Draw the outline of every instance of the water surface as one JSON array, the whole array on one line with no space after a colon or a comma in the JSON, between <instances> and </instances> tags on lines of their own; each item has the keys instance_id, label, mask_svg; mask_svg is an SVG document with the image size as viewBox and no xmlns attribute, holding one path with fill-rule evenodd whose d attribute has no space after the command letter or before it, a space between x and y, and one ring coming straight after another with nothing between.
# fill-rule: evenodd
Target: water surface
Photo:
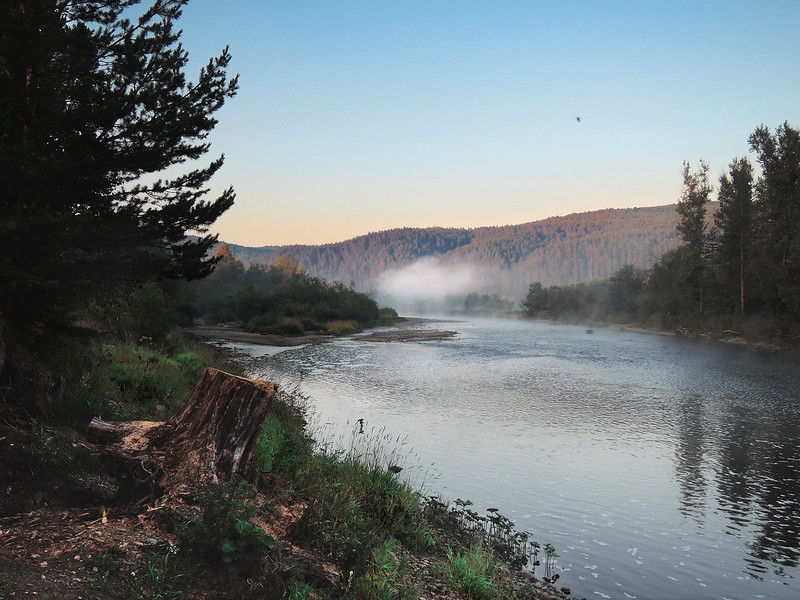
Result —
<instances>
[{"instance_id":1,"label":"water surface","mask_svg":"<svg viewBox=\"0 0 800 600\"><path fill-rule=\"evenodd\" d=\"M353 338L254 357L250 367L255 376L283 382L300 382L300 389L311 397L319 417L334 433L351 433L357 419L405 438L421 466L437 476L426 481L427 493L472 499L480 511L492 505L541 542L556 546L561 579L580 598L692 598L697 599L800 598L800 450L800 387L796 359L708 342L603 329L588 334L586 328L510 320L467 320L414 326L459 331L454 339L420 343L372 343Z\"/></svg>"}]
</instances>

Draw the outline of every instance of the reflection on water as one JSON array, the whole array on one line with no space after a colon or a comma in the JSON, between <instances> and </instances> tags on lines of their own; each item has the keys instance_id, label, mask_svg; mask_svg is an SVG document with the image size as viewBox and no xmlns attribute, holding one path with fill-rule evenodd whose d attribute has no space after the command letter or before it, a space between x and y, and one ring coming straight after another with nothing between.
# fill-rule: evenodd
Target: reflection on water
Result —
<instances>
[{"instance_id":1,"label":"reflection on water","mask_svg":"<svg viewBox=\"0 0 800 600\"><path fill-rule=\"evenodd\" d=\"M366 343L355 338L253 358L251 368L256 376L297 383L311 396L323 422L332 422L330 436L346 434L358 419L406 438L424 465L434 463L438 479L430 492L472 499L478 507L497 506L538 540L556 545L563 580L580 596L610 598L800 598L800 526L799 383L794 359L690 340L606 330L587 336L585 328L512 321L465 321L424 325L460 331L455 339L421 343Z\"/></svg>"}]
</instances>

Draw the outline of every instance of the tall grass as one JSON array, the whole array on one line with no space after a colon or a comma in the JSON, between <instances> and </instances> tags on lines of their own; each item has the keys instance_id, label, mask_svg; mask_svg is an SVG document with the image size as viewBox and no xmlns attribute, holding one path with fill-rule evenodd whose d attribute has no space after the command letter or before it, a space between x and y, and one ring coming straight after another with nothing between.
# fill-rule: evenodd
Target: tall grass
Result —
<instances>
[{"instance_id":1,"label":"tall grass","mask_svg":"<svg viewBox=\"0 0 800 600\"><path fill-rule=\"evenodd\" d=\"M71 388L66 398L57 408L57 416L71 421L84 421L96 416L112 420L125 420L169 417L183 406L200 378L206 366L215 365L235 373L240 371L239 367L223 359L207 346L190 344L177 345L171 355L150 346L145 341L141 343L110 341L90 345L85 351L86 368L84 373ZM157 406L164 406L164 411L156 410Z\"/></svg>"},{"instance_id":2,"label":"tall grass","mask_svg":"<svg viewBox=\"0 0 800 600\"><path fill-rule=\"evenodd\" d=\"M390 437L382 430L368 434L354 434L348 443L332 442L317 445L304 427L309 417L305 398L294 389L283 389L277 395L259 438L256 451L260 467L274 477L285 478L293 493L308 498L308 505L290 533L294 540L314 547L321 553L334 559L344 572L352 571L351 590L355 598L395 598L403 589L401 573L404 564L403 555L409 550L426 550L434 544L433 534L421 511L421 495L389 468L403 462L404 440Z\"/></svg>"},{"instance_id":3,"label":"tall grass","mask_svg":"<svg viewBox=\"0 0 800 600\"><path fill-rule=\"evenodd\" d=\"M405 437L389 435L384 428L376 429L361 421L347 424L350 432L329 438L305 424L309 421L308 399L296 390L284 387L276 397L258 442L257 453L262 470L269 471L270 479L283 478L274 493L290 488L292 494L308 499L308 505L291 530L290 537L296 544L310 546L337 563L343 573L349 573L347 598L378 600L413 596L414 591L403 582L408 553L441 553L444 566L440 573L450 586L463 590L469 597L477 599L501 598L496 558L519 568L526 566L533 569L538 565L539 544L530 540L527 533L516 531L512 522L491 508L484 517L469 509L471 502L458 499L452 507L437 497L426 498L404 476L414 477L418 462ZM548 552L546 577L552 568L552 558Z\"/></svg>"},{"instance_id":4,"label":"tall grass","mask_svg":"<svg viewBox=\"0 0 800 600\"><path fill-rule=\"evenodd\" d=\"M477 600L486 600L497 596L498 591L495 579L497 568L494 558L491 553L486 551L480 544L475 544L467 552L455 551L450 548L446 548L446 560L442 569L449 582L452 586L465 592L470 599Z\"/></svg>"}]
</instances>

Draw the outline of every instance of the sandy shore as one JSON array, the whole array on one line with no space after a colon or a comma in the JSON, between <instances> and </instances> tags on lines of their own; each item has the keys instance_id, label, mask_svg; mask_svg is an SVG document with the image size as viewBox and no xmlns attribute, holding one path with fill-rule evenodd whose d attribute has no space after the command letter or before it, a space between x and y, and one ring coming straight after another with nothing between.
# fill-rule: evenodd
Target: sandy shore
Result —
<instances>
[{"instance_id":1,"label":"sandy shore","mask_svg":"<svg viewBox=\"0 0 800 600\"><path fill-rule=\"evenodd\" d=\"M236 326L201 326L187 329L186 332L197 337L205 339L216 339L262 345L287 347L327 341L335 338L331 335L312 334L299 336L289 336L270 334L263 334L248 332Z\"/></svg>"},{"instance_id":2,"label":"sandy shore","mask_svg":"<svg viewBox=\"0 0 800 600\"><path fill-rule=\"evenodd\" d=\"M336 338L332 335L312 334L297 336L289 336L253 333L245 331L239 326L203 326L186 329L187 333L203 339L214 339L271 346L288 347L311 343L326 342ZM420 329L420 324L440 322L432 319L410 318L396 326L378 329L362 335L358 335L357 339L361 341L378 342L416 342L442 340L451 338L457 335L457 331L445 331L430 329Z\"/></svg>"}]
</instances>

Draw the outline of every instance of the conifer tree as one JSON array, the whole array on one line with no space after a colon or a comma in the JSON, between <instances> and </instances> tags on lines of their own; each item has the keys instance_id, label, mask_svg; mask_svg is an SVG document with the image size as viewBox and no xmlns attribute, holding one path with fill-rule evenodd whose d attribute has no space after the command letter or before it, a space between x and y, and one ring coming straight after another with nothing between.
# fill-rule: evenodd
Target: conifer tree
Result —
<instances>
[{"instance_id":1,"label":"conifer tree","mask_svg":"<svg viewBox=\"0 0 800 600\"><path fill-rule=\"evenodd\" d=\"M689 262L689 280L685 283L695 289L699 306L699 311L703 312L704 288L704 264L708 248L708 238L706 230L706 221L707 207L712 189L708 181L708 164L701 160L696 171L692 172L690 163L685 161L683 167L684 188L681 199L675 208L679 216L677 228L686 246L686 257Z\"/></svg>"},{"instance_id":2,"label":"conifer tree","mask_svg":"<svg viewBox=\"0 0 800 600\"><path fill-rule=\"evenodd\" d=\"M222 166L222 156L203 164L174 169L203 157L210 148L206 138L217 122L213 114L237 91L237 79L225 76L230 59L227 48L207 63L193 83L184 74L188 58L174 26L187 0L157 0L137 18L140 0L20 0L0 4L0 238L3 242L0 270L0 371L4 344L27 343L44 332L69 322L75 308L120 284L162 277L196 278L208 273L215 261L206 255L216 240L208 228L235 200L232 188L217 197L207 199L208 181Z\"/></svg>"},{"instance_id":3,"label":"conifer tree","mask_svg":"<svg viewBox=\"0 0 800 600\"><path fill-rule=\"evenodd\" d=\"M718 195L719 207L714 217L714 226L718 241L716 252L724 293L729 303L732 298L741 315L745 315L746 278L749 274L749 267L754 240L753 203L753 170L748 158L736 158L729 164L729 173L721 175Z\"/></svg>"},{"instance_id":4,"label":"conifer tree","mask_svg":"<svg viewBox=\"0 0 800 600\"><path fill-rule=\"evenodd\" d=\"M755 187L756 209L758 215L761 252L760 258L766 303L775 314L790 314L797 318L800 314L800 131L784 123L773 133L765 126L760 126L749 138L751 148L757 155L762 173Z\"/></svg>"}]
</instances>

